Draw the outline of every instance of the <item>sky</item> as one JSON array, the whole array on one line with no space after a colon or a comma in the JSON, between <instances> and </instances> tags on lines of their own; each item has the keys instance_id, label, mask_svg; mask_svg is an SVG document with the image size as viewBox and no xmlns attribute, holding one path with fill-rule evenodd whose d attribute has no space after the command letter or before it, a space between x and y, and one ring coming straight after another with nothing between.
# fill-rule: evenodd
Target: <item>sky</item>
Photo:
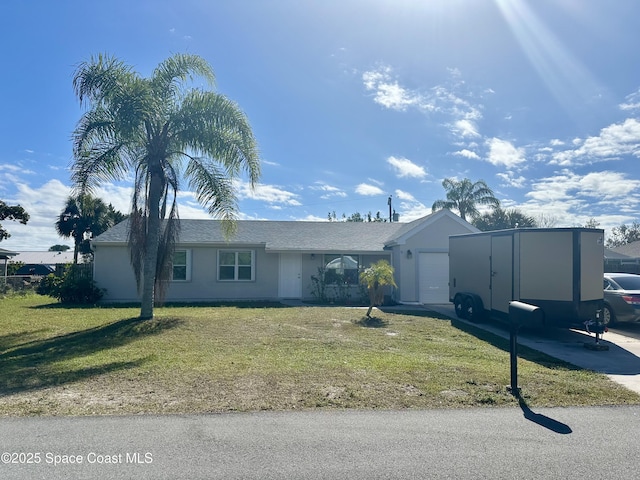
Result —
<instances>
[{"instance_id":1,"label":"sky","mask_svg":"<svg viewBox=\"0 0 640 480\"><path fill-rule=\"evenodd\" d=\"M339 218L356 212L388 215L388 197L403 222L429 214L434 201L445 198L443 178L485 180L505 208L513 208L557 227L581 226L593 219L605 230L640 220L640 59L637 0L242 0L111 0L107 2L27 0L2 4L0 98L0 200L25 207L31 218L26 226L6 220L0 223L13 236L0 243L0 248L20 251L45 250L56 244L71 244L57 235L53 226L70 193L71 135L84 110L73 93L72 78L79 64L102 52L118 57L146 78L158 63L175 53L198 54L216 71L216 91L234 100L247 115L259 145L262 175L253 191L244 177L236 181L240 219L325 221L331 211ZM124 213L130 209L131 182L104 184L95 194ZM209 218L188 190L179 197L181 218Z\"/></svg>"}]
</instances>

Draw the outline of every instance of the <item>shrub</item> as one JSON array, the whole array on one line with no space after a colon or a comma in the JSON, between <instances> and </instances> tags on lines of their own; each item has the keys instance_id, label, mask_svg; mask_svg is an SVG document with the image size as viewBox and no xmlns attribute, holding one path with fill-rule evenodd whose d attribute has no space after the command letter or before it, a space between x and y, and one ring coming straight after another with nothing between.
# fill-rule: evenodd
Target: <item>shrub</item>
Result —
<instances>
[{"instance_id":1,"label":"shrub","mask_svg":"<svg viewBox=\"0 0 640 480\"><path fill-rule=\"evenodd\" d=\"M359 302L365 301L367 297L366 288L364 290L361 284L355 285L348 284L347 277L343 274L331 271L331 275L327 275L328 271L325 267L318 267L318 275L311 275L311 294L319 304L342 304L346 305L351 303L354 291L357 287L357 296L356 301Z\"/></svg>"},{"instance_id":2,"label":"shrub","mask_svg":"<svg viewBox=\"0 0 640 480\"><path fill-rule=\"evenodd\" d=\"M67 266L62 276L58 277L52 274L48 275L41 280L36 293L50 296L58 299L61 303L70 304L93 304L98 302L104 295L104 290L97 287L86 268L81 268L77 265L72 264Z\"/></svg>"}]
</instances>

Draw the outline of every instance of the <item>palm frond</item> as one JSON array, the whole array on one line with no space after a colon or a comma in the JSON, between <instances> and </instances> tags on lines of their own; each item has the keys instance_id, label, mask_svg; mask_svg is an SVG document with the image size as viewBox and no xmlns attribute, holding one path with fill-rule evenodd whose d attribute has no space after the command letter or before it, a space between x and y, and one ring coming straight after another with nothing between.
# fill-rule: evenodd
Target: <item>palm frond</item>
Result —
<instances>
[{"instance_id":1,"label":"palm frond","mask_svg":"<svg viewBox=\"0 0 640 480\"><path fill-rule=\"evenodd\" d=\"M101 54L93 56L87 61L80 63L77 68L73 80L73 84L74 92L82 105L86 102L94 104L101 104L108 98L116 94L120 91L120 85L132 77L131 68L118 59L107 54Z\"/></svg>"},{"instance_id":2,"label":"palm frond","mask_svg":"<svg viewBox=\"0 0 640 480\"><path fill-rule=\"evenodd\" d=\"M155 285L156 301L159 305L163 303L172 275L173 265L173 259L175 251L175 247L179 237L180 227L177 206L177 196L174 196L169 215L163 226L159 243L156 267L156 281Z\"/></svg>"},{"instance_id":3,"label":"palm frond","mask_svg":"<svg viewBox=\"0 0 640 480\"><path fill-rule=\"evenodd\" d=\"M175 54L162 62L157 66L153 73L151 81L155 91L159 93L161 97L168 98L172 98L178 94L180 85L187 80L192 79L197 76L206 80L210 86L215 85L215 75L209 64L203 59L197 55L185 54Z\"/></svg>"},{"instance_id":4,"label":"palm frond","mask_svg":"<svg viewBox=\"0 0 640 480\"><path fill-rule=\"evenodd\" d=\"M192 91L184 98L180 109L174 117L175 130L175 141L178 147L184 150L191 149L197 155L214 159L222 165L230 176L236 176L243 170L248 176L253 186L260 176L260 164L257 144L252 132L248 119L236 103L221 95L212 92Z\"/></svg>"}]
</instances>

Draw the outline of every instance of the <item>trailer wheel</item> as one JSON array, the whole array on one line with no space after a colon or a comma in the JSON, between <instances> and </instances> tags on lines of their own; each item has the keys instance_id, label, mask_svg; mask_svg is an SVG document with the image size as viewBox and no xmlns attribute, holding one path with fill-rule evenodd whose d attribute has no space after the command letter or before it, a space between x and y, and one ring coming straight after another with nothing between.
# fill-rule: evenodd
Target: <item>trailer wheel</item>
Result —
<instances>
[{"instance_id":1,"label":"trailer wheel","mask_svg":"<svg viewBox=\"0 0 640 480\"><path fill-rule=\"evenodd\" d=\"M465 298L463 305L463 309L465 318L471 322L476 323L481 321L483 314L482 310L474 299L474 298L470 296Z\"/></svg>"},{"instance_id":2,"label":"trailer wheel","mask_svg":"<svg viewBox=\"0 0 640 480\"><path fill-rule=\"evenodd\" d=\"M464 298L461 294L457 294L454 299L454 305L456 316L461 319L465 319L467 318L465 314L466 312L464 306Z\"/></svg>"}]
</instances>

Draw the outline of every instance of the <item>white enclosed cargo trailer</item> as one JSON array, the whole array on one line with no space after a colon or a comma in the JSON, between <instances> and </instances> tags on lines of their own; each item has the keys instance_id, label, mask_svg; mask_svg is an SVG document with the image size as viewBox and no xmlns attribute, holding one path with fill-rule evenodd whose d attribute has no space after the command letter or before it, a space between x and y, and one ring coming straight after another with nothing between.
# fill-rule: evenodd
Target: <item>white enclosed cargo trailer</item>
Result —
<instances>
[{"instance_id":1,"label":"white enclosed cargo trailer","mask_svg":"<svg viewBox=\"0 0 640 480\"><path fill-rule=\"evenodd\" d=\"M475 321L487 316L501 320L508 320L510 301L518 301L537 306L544 310L543 320L544 326L570 327L583 327L596 322L603 305L604 232L600 229L578 228L555 228L550 229L514 229L453 236L449 237L449 296L459 317Z\"/></svg>"}]
</instances>

